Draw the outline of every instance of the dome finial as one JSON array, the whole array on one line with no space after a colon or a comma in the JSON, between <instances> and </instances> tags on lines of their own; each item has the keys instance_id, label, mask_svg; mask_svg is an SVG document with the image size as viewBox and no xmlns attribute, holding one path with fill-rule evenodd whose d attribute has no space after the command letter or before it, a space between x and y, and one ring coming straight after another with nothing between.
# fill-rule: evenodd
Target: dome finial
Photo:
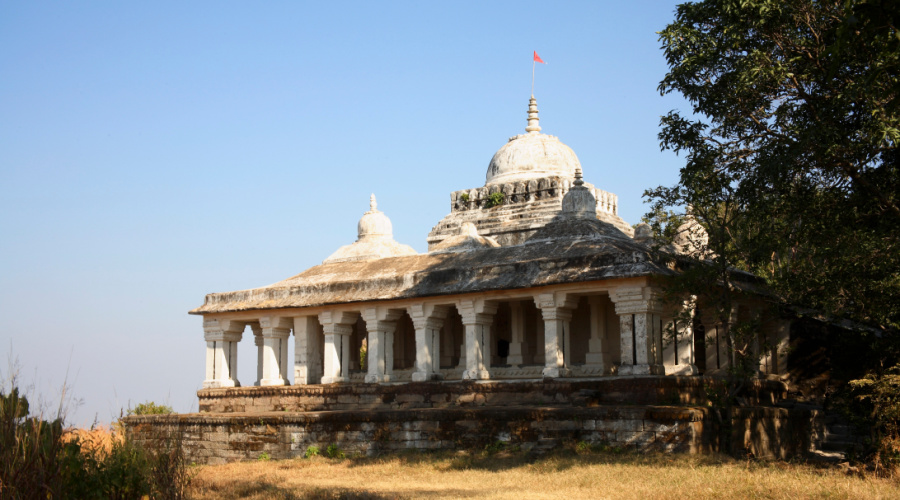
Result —
<instances>
[{"instance_id":1,"label":"dome finial","mask_svg":"<svg viewBox=\"0 0 900 500\"><path fill-rule=\"evenodd\" d=\"M370 211L373 212L377 211L377 202L374 193L370 195Z\"/></svg>"},{"instance_id":2,"label":"dome finial","mask_svg":"<svg viewBox=\"0 0 900 500\"><path fill-rule=\"evenodd\" d=\"M575 168L575 178L574 185L577 186L582 186L584 183L582 174L582 170L580 166L579 166Z\"/></svg>"},{"instance_id":3,"label":"dome finial","mask_svg":"<svg viewBox=\"0 0 900 500\"><path fill-rule=\"evenodd\" d=\"M525 130L529 133L537 134L541 131L541 127L539 125L538 111L535 97L532 95L529 102L528 115L528 125Z\"/></svg>"}]
</instances>

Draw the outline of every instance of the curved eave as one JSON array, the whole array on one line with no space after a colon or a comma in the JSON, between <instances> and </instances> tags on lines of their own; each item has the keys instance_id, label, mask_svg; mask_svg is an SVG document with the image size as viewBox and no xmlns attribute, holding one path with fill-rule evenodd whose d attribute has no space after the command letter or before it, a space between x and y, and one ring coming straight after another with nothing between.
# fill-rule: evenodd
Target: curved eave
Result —
<instances>
[{"instance_id":1,"label":"curved eave","mask_svg":"<svg viewBox=\"0 0 900 500\"><path fill-rule=\"evenodd\" d=\"M417 298L536 287L560 284L660 275L674 275L661 259L655 259L647 248L618 238L601 237L561 241L543 241L514 246L482 249L456 253L429 254L362 261L322 264L281 282L262 288L231 292L209 294L201 307L191 310L191 314L207 314L244 311L310 307L362 302Z\"/></svg>"}]
</instances>

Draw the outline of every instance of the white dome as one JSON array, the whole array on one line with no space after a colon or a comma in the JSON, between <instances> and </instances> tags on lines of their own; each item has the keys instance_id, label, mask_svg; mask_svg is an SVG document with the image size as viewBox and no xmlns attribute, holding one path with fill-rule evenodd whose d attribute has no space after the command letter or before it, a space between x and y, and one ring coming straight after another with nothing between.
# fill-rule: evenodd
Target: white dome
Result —
<instances>
[{"instance_id":1,"label":"white dome","mask_svg":"<svg viewBox=\"0 0 900 500\"><path fill-rule=\"evenodd\" d=\"M510 138L509 142L497 151L490 162L486 176L486 185L555 176L572 179L575 175L575 169L580 167L580 163L573 150L564 144L557 137L539 133L541 128L538 124L536 101L532 96L530 103L527 133Z\"/></svg>"},{"instance_id":2,"label":"white dome","mask_svg":"<svg viewBox=\"0 0 900 500\"><path fill-rule=\"evenodd\" d=\"M369 236L383 236L392 237L392 224L388 217L382 212L377 209L377 203L373 193L370 198L370 210L364 213L358 224L358 239L362 239Z\"/></svg>"},{"instance_id":3,"label":"white dome","mask_svg":"<svg viewBox=\"0 0 900 500\"><path fill-rule=\"evenodd\" d=\"M392 224L386 215L377 209L377 204L373 193L370 198L370 210L365 213L358 223L358 239L354 243L343 246L322 262L328 264L341 262L360 261L384 258L417 255L416 251L410 246L401 244L393 240L392 233Z\"/></svg>"}]
</instances>

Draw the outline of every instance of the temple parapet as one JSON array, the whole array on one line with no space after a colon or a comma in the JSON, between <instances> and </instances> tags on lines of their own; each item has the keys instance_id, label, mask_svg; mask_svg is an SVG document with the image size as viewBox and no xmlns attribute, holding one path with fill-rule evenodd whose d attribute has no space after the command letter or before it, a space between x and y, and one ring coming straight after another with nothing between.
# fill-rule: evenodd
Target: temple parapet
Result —
<instances>
[{"instance_id":1,"label":"temple parapet","mask_svg":"<svg viewBox=\"0 0 900 500\"><path fill-rule=\"evenodd\" d=\"M501 205L520 205L547 200L561 200L572 187L572 180L567 178L555 176L550 177L490 185L476 188L451 192L451 212L468 211L495 207ZM596 188L590 184L585 183L597 200L597 211L617 215L618 207L618 198L615 194ZM499 203L492 199L492 194L500 192L503 196Z\"/></svg>"}]
</instances>

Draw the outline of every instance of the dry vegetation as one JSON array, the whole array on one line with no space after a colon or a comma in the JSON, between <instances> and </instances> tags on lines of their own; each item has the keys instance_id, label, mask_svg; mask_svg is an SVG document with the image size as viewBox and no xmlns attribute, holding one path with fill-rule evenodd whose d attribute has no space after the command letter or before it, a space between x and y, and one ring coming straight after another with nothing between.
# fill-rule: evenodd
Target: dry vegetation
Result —
<instances>
[{"instance_id":1,"label":"dry vegetation","mask_svg":"<svg viewBox=\"0 0 900 500\"><path fill-rule=\"evenodd\" d=\"M81 452L87 454L96 454L109 455L112 451L114 445L120 445L124 443L124 434L120 428L116 428L100 426L97 426L90 429L76 428L67 429L62 436L61 441L65 443L76 441L80 444Z\"/></svg>"},{"instance_id":2,"label":"dry vegetation","mask_svg":"<svg viewBox=\"0 0 900 500\"><path fill-rule=\"evenodd\" d=\"M199 499L247 498L254 499L360 499L435 498L537 499L546 498L644 498L648 499L683 498L781 498L793 500L811 498L859 498L872 499L900 497L900 482L888 479L864 478L847 474L833 467L825 468L802 464L739 461L724 457L645 455L588 452L579 454L569 451L538 459L519 454L452 453L434 454L410 454L379 458L359 458L336 460L319 457L281 461L263 461L199 467L191 488L191 497Z\"/></svg>"}]
</instances>

